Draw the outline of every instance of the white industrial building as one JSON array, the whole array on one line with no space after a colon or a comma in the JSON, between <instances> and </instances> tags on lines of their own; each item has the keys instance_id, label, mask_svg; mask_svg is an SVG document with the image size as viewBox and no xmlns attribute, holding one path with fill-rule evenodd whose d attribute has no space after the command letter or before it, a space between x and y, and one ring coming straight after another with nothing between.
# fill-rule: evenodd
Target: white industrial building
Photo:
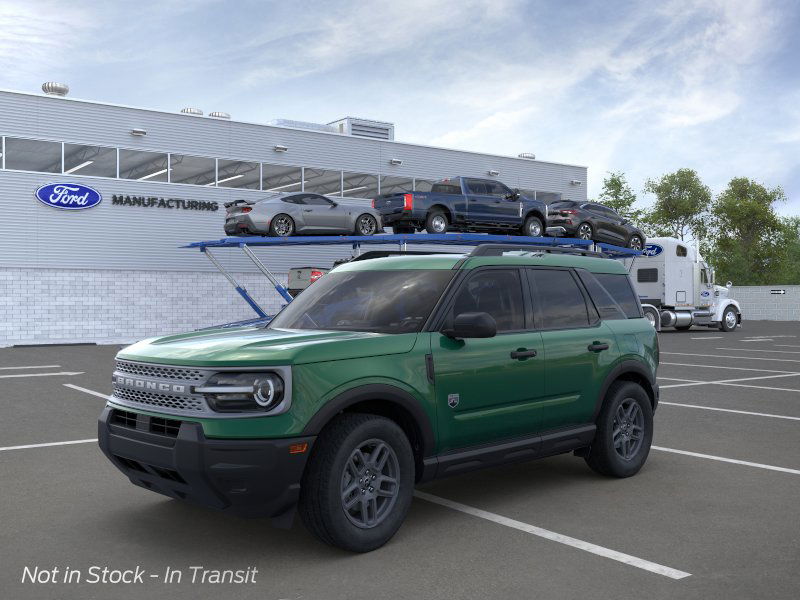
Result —
<instances>
[{"instance_id":1,"label":"white industrial building","mask_svg":"<svg viewBox=\"0 0 800 600\"><path fill-rule=\"evenodd\" d=\"M239 198L262 196L265 191L313 191L366 203L380 192L428 189L436 179L458 175L496 178L509 186L527 190L548 201L557 197L586 200L586 167L545 162L533 158L490 155L396 142L393 124L350 117L325 125L279 120L266 125L237 121L220 112L204 114L193 108L174 113L67 98L63 86L45 85L45 95L0 90L0 210L0 345L78 342L121 342L251 317L252 312L200 252L178 248L186 243L223 237L224 203ZM261 259L284 280L289 267L309 265L329 267L334 260L350 253L347 248L326 246L260 250ZM37 200L35 190L49 184L78 184L94 188L103 200L86 210L60 210ZM281 300L249 261L221 250L217 255L265 308L279 310Z\"/></svg>"}]
</instances>

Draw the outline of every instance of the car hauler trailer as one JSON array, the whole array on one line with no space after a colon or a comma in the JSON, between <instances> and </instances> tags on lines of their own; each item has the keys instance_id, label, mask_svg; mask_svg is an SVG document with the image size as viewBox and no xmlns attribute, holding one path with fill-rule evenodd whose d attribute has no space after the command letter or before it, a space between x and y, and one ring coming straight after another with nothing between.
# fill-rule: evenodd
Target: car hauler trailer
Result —
<instances>
[{"instance_id":1,"label":"car hauler trailer","mask_svg":"<svg viewBox=\"0 0 800 600\"><path fill-rule=\"evenodd\" d=\"M289 304L294 296L286 289L253 251L253 247L280 247L310 245L352 245L354 259L380 256L395 253L423 253L407 251L407 245L467 246L496 245L496 249L506 251L566 252L606 258L629 260L641 255L641 251L580 239L568 238L470 234L388 234L367 237L355 236L231 237L216 240L195 242L182 247L199 249L226 278L257 315L256 319L231 323L226 326L235 326L260 322L268 322L271 318L249 293L217 259L213 252L220 248L237 248L243 251L261 273L265 275L280 296ZM378 251L359 256L363 245L397 245L397 252Z\"/></svg>"},{"instance_id":2,"label":"car hauler trailer","mask_svg":"<svg viewBox=\"0 0 800 600\"><path fill-rule=\"evenodd\" d=\"M729 297L731 282L724 287L715 284L713 269L704 261L696 249L675 238L650 238L640 256L624 260L630 264L628 269L646 315L658 330L664 327L673 327L678 330L687 330L693 325L719 328L723 331L733 331L741 324L742 316L740 307L737 301Z\"/></svg>"}]
</instances>

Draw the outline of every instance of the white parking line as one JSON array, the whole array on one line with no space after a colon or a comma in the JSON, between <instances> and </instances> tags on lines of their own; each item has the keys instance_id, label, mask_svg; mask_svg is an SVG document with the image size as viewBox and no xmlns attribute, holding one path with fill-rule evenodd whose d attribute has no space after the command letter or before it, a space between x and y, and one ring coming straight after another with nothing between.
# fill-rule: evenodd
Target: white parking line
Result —
<instances>
[{"instance_id":1,"label":"white parking line","mask_svg":"<svg viewBox=\"0 0 800 600\"><path fill-rule=\"evenodd\" d=\"M5 367L0 367L0 370L10 370L31 369L35 369L56 368L60 368L62 365L35 365L33 366L27 366Z\"/></svg>"},{"instance_id":2,"label":"white parking line","mask_svg":"<svg viewBox=\"0 0 800 600\"><path fill-rule=\"evenodd\" d=\"M741 342L758 342L775 341L771 338L759 338L755 339L742 339Z\"/></svg>"},{"instance_id":3,"label":"white parking line","mask_svg":"<svg viewBox=\"0 0 800 600\"><path fill-rule=\"evenodd\" d=\"M0 378L13 378L34 377L57 376L71 376L84 374L84 372L53 372L51 373L32 373L20 374L0 375Z\"/></svg>"},{"instance_id":4,"label":"white parking line","mask_svg":"<svg viewBox=\"0 0 800 600\"><path fill-rule=\"evenodd\" d=\"M105 399L109 398L109 394L105 394L84 388L76 385L70 384L61 384L67 387L79 391L92 395Z\"/></svg>"},{"instance_id":5,"label":"white parking line","mask_svg":"<svg viewBox=\"0 0 800 600\"><path fill-rule=\"evenodd\" d=\"M420 491L413 492L417 498L467 514L546 539L579 549L660 575L673 579L682 579L692 575L689 573L675 569L574 538L519 521Z\"/></svg>"},{"instance_id":6,"label":"white parking line","mask_svg":"<svg viewBox=\"0 0 800 600\"><path fill-rule=\"evenodd\" d=\"M714 355L708 354L697 354L677 352L666 352L662 351L661 354L688 356L694 356L710 358L746 359L747 360L760 360L778 362L800 362L800 360L792 359L764 358L745 356ZM752 350L743 350L743 349L738 351L747 352ZM691 365L694 366L707 366L705 365Z\"/></svg>"},{"instance_id":7,"label":"white parking line","mask_svg":"<svg viewBox=\"0 0 800 600\"><path fill-rule=\"evenodd\" d=\"M720 350L730 350L744 352L755 352L770 353L793 354L800 354L800 351L793 351L775 350L753 349L748 348L746 350L738 348L714 348Z\"/></svg>"},{"instance_id":8,"label":"white parking line","mask_svg":"<svg viewBox=\"0 0 800 600\"><path fill-rule=\"evenodd\" d=\"M792 392L796 393L800 392L800 389L785 388L762 386L750 385L746 384L725 382L721 382L720 385L749 388L777 391L786 392Z\"/></svg>"},{"instance_id":9,"label":"white parking line","mask_svg":"<svg viewBox=\"0 0 800 600\"><path fill-rule=\"evenodd\" d=\"M692 337L689 339L698 340L703 340L718 339L722 339L726 336L704 336L700 337Z\"/></svg>"},{"instance_id":10,"label":"white parking line","mask_svg":"<svg viewBox=\"0 0 800 600\"><path fill-rule=\"evenodd\" d=\"M793 474L800 475L800 470L758 463L705 454L670 448L655 446L651 446L651 449L661 451L700 458L753 467L769 470Z\"/></svg>"},{"instance_id":11,"label":"white parking line","mask_svg":"<svg viewBox=\"0 0 800 600\"><path fill-rule=\"evenodd\" d=\"M672 384L660 386L660 389L665 389L679 387L685 387L699 385L728 384L735 384L739 382L747 381L760 380L774 378L779 378L795 376L800 376L800 373L789 373L785 374L779 374L754 377L709 381L697 381L685 380L687 383ZM752 387L760 387L758 386L749 386Z\"/></svg>"},{"instance_id":12,"label":"white parking line","mask_svg":"<svg viewBox=\"0 0 800 600\"><path fill-rule=\"evenodd\" d=\"M16 450L37 448L57 446L71 445L89 443L98 442L97 438L91 439L73 440L69 441L35 444L14 446L0 447L0 451L9 451Z\"/></svg>"},{"instance_id":13,"label":"white parking line","mask_svg":"<svg viewBox=\"0 0 800 600\"><path fill-rule=\"evenodd\" d=\"M793 373L795 372L778 370L756 368L737 367L714 365L707 365L683 363L660 362L660 365L707 368L724 369L743 371L772 372L773 373Z\"/></svg>"},{"instance_id":14,"label":"white parking line","mask_svg":"<svg viewBox=\"0 0 800 600\"><path fill-rule=\"evenodd\" d=\"M782 344L775 344L776 347L785 347L800 348L800 345Z\"/></svg>"},{"instance_id":15,"label":"white parking line","mask_svg":"<svg viewBox=\"0 0 800 600\"><path fill-rule=\"evenodd\" d=\"M723 412L733 413L745 415L765 417L789 420L793 420L800 421L800 417L786 416L767 413L762 413L721 408L689 404L678 403L672 402L660 401L659 406L664 405L700 409Z\"/></svg>"}]
</instances>

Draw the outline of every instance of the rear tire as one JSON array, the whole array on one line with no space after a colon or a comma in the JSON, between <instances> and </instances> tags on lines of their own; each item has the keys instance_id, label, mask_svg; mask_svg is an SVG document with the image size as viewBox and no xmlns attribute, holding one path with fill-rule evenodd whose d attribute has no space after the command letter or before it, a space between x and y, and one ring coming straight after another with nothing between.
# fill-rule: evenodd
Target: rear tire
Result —
<instances>
[{"instance_id":1,"label":"rear tire","mask_svg":"<svg viewBox=\"0 0 800 600\"><path fill-rule=\"evenodd\" d=\"M737 328L738 324L738 319L736 311L730 306L725 309L723 313L722 321L720 322L719 329L725 332L732 332Z\"/></svg>"},{"instance_id":2,"label":"rear tire","mask_svg":"<svg viewBox=\"0 0 800 600\"><path fill-rule=\"evenodd\" d=\"M281 213L272 218L269 229L269 235L275 237L289 237L295 232L295 225L293 219L288 215Z\"/></svg>"},{"instance_id":3,"label":"rear tire","mask_svg":"<svg viewBox=\"0 0 800 600\"><path fill-rule=\"evenodd\" d=\"M435 234L443 234L447 232L447 228L449 224L447 217L443 211L437 209L435 210L431 210L428 214L426 220L425 228L428 233Z\"/></svg>"},{"instance_id":4,"label":"rear tire","mask_svg":"<svg viewBox=\"0 0 800 600\"><path fill-rule=\"evenodd\" d=\"M378 223L374 216L367 213L364 213L357 218L355 223L354 234L358 236L370 236L375 235L378 231Z\"/></svg>"},{"instance_id":5,"label":"rear tire","mask_svg":"<svg viewBox=\"0 0 800 600\"><path fill-rule=\"evenodd\" d=\"M397 424L386 418L369 414L345 413L335 418L323 431L317 440L302 479L300 500L298 506L301 519L314 536L326 543L353 552L367 552L381 547L395 534L405 519L411 503L415 478L415 464L410 444L406 436Z\"/></svg>"},{"instance_id":6,"label":"rear tire","mask_svg":"<svg viewBox=\"0 0 800 600\"><path fill-rule=\"evenodd\" d=\"M644 464L648 456L653 434L653 420L652 407L648 395L642 387L636 383L628 381L617 381L610 387L598 418L596 436L584 459L591 469L600 474L613 477L623 478L635 475Z\"/></svg>"},{"instance_id":7,"label":"rear tire","mask_svg":"<svg viewBox=\"0 0 800 600\"><path fill-rule=\"evenodd\" d=\"M579 239L592 240L594 236L594 230L590 223L585 222L580 224L576 230L576 237Z\"/></svg>"}]
</instances>

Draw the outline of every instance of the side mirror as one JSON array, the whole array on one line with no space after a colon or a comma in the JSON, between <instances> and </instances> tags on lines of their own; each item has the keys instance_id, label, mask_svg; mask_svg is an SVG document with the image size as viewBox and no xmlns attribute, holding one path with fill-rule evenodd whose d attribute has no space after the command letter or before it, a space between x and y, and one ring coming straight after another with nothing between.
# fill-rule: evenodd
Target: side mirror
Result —
<instances>
[{"instance_id":1,"label":"side mirror","mask_svg":"<svg viewBox=\"0 0 800 600\"><path fill-rule=\"evenodd\" d=\"M442 334L453 339L478 338L490 338L495 336L497 332L496 320L486 312L468 312L457 315L454 320L453 327L448 329L442 330Z\"/></svg>"},{"instance_id":2,"label":"side mirror","mask_svg":"<svg viewBox=\"0 0 800 600\"><path fill-rule=\"evenodd\" d=\"M331 201L330 209L331 208L336 208L338 205L338 203L334 201Z\"/></svg>"}]
</instances>

